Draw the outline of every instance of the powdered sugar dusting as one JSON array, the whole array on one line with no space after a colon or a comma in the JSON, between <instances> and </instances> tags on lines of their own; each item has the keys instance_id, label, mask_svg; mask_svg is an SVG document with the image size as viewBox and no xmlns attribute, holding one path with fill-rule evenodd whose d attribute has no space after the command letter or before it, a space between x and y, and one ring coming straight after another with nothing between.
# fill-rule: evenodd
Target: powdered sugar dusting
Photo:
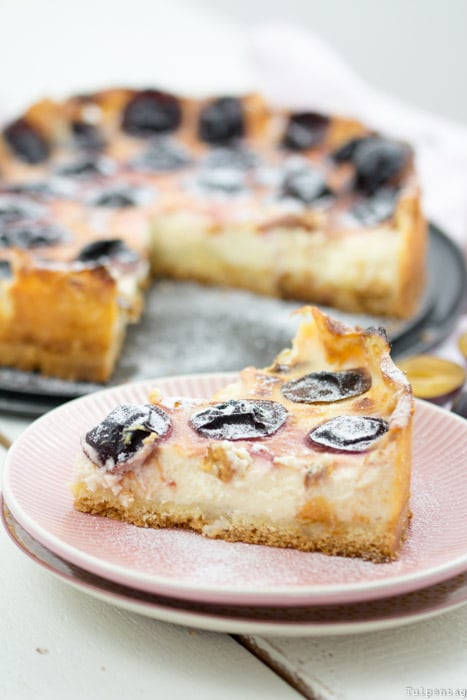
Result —
<instances>
[{"instance_id":1,"label":"powdered sugar dusting","mask_svg":"<svg viewBox=\"0 0 467 700\"><path fill-rule=\"evenodd\" d=\"M346 631L369 631L432 615L467 602L467 574L458 576L420 591L383 599L352 604L325 606L246 606L204 603L181 599L169 598L137 591L133 588L124 588L107 580L97 578L57 557L29 536L6 508L3 513L5 525L17 545L43 566L66 580L71 580L86 592L105 596L108 601L124 607L129 604L140 613L175 623L193 625L224 632L299 634L311 633L338 633L345 626Z\"/></svg>"},{"instance_id":2,"label":"powdered sugar dusting","mask_svg":"<svg viewBox=\"0 0 467 700\"><path fill-rule=\"evenodd\" d=\"M204 537L195 533L169 529L157 530L138 528L96 517L83 516L86 520L86 528L89 541L89 551L99 555L101 548L98 544L99 539L104 538L106 542L106 560L158 576L172 578L176 570L178 578L194 585L225 587L242 590L246 581L254 581L257 586L271 587L271 581L280 581L282 586L307 586L342 583L343 566L354 580L364 580L369 576L372 580L385 579L389 564L376 565L362 560L351 560L340 557L329 557L325 555L239 543L232 543ZM142 588L147 589L143 582Z\"/></svg>"}]
</instances>

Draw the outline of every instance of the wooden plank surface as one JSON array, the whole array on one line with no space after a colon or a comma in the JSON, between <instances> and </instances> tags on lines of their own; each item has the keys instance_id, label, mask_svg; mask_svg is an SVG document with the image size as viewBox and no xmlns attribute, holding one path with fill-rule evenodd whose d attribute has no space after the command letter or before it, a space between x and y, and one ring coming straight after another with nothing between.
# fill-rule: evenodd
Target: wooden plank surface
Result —
<instances>
[{"instance_id":1,"label":"wooden plank surface","mask_svg":"<svg viewBox=\"0 0 467 700\"><path fill-rule=\"evenodd\" d=\"M120 609L71 588L37 566L15 547L0 525L0 559L3 564L0 580L0 700L53 700L60 697L69 700L108 700L163 700L276 700L299 700L299 694L265 665L225 634L196 630L163 622Z\"/></svg>"},{"instance_id":2,"label":"wooden plank surface","mask_svg":"<svg viewBox=\"0 0 467 700\"><path fill-rule=\"evenodd\" d=\"M238 639L242 644L284 678L305 697L314 700L394 700L415 697L436 697L463 697L467 697L467 605L451 612L420 622L390 630L336 637L304 638L243 636Z\"/></svg>"}]
</instances>

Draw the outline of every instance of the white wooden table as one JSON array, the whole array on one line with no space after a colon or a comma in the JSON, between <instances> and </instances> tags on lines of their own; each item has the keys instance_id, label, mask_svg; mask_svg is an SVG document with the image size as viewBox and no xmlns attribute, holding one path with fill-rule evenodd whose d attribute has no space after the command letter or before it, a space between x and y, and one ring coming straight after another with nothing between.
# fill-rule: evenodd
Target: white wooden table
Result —
<instances>
[{"instance_id":1,"label":"white wooden table","mask_svg":"<svg viewBox=\"0 0 467 700\"><path fill-rule=\"evenodd\" d=\"M238 636L195 630L162 622L122 610L69 587L32 562L11 541L4 529L0 527L0 699L5 700L52 700L56 698L83 699L184 698L210 700L252 698L282 699L304 697L322 700L393 700L411 697L438 697L443 691L447 697L467 697L467 606L425 621L396 629L348 636L294 638ZM0 429L14 440L31 420L0 414ZM2 448L0 458L3 465L5 452Z\"/></svg>"}]
</instances>

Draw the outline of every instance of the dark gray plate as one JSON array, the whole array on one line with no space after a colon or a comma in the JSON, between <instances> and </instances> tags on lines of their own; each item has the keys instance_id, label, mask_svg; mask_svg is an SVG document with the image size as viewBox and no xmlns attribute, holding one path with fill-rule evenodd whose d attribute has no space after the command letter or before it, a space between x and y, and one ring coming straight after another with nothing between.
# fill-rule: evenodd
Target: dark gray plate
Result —
<instances>
[{"instance_id":1,"label":"dark gray plate","mask_svg":"<svg viewBox=\"0 0 467 700\"><path fill-rule=\"evenodd\" d=\"M108 386L134 381L180 374L237 370L247 365L266 366L280 350L289 345L299 323L298 319L291 317L291 311L300 307L302 302L273 299L238 290L202 286L195 283L158 280L148 292L145 313L141 323L130 328L119 364ZM364 315L356 315L330 310L332 315L350 323L362 326L384 326L391 340L393 357L423 352L440 342L450 331L462 307L466 283L466 271L462 254L446 235L431 224L428 260L428 281L424 299L416 316L408 321L403 321ZM36 416L69 399L102 388L101 384L70 382L7 368L0 368L0 410Z\"/></svg>"}]
</instances>

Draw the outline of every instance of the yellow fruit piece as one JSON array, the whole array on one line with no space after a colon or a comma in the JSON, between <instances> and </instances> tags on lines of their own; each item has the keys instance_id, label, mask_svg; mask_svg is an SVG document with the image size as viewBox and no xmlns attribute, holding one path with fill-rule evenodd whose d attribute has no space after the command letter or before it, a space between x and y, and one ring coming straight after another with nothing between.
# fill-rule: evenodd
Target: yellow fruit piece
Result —
<instances>
[{"instance_id":1,"label":"yellow fruit piece","mask_svg":"<svg viewBox=\"0 0 467 700\"><path fill-rule=\"evenodd\" d=\"M428 399L439 399L445 396L447 397L453 392L459 389L464 384L466 376L464 368L460 365L449 360L428 355L418 355L401 360L397 364L400 369L405 372L410 383L411 383L414 395L419 398Z\"/></svg>"}]
</instances>

